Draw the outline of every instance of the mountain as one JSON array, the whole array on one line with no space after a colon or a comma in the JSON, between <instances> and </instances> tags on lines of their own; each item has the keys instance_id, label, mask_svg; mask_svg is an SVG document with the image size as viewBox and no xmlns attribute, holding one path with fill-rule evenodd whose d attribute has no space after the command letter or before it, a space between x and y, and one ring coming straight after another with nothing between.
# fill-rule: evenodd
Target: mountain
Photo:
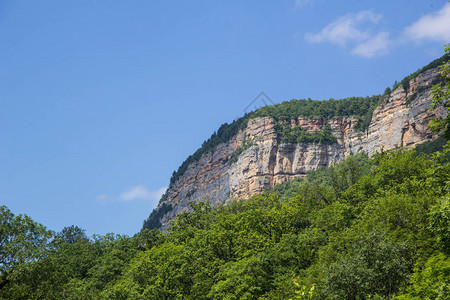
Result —
<instances>
[{"instance_id":1,"label":"mountain","mask_svg":"<svg viewBox=\"0 0 450 300\"><path fill-rule=\"evenodd\" d=\"M432 99L431 86L440 81L437 66L448 58L442 57L403 79L391 89L387 88L383 94L370 97L354 97L338 100L331 99L322 101L306 100L291 100L276 105L263 107L229 124L224 124L192 155L173 173L168 190L161 199L159 204L144 223L143 228L164 228L180 213L189 209L189 202L208 200L215 206L236 198L245 199L292 179L305 176L307 172L323 167L328 167L343 160L351 154L362 152L372 155L381 149L390 150L402 147L411 148L424 142L433 140L437 137L427 128L431 118L444 116L444 109L429 110Z\"/></svg>"},{"instance_id":2,"label":"mountain","mask_svg":"<svg viewBox=\"0 0 450 300\"><path fill-rule=\"evenodd\" d=\"M431 116L438 116L442 111L429 112L430 84L440 81L435 68L426 67L382 95L326 101L295 100L262 108L229 124L225 124L173 173L170 188L145 223L162 229L142 230L132 237L110 233L88 237L82 228L70 226L55 234L26 215L15 215L5 206L0 206L0 299L260 299L448 299L450 293L450 144L442 134L436 140L426 126ZM180 210L189 210L180 213L169 228L166 223ZM198 202L203 196L216 202ZM403 149L417 145L415 152ZM383 147L396 150L375 152ZM185 200L195 200L185 207Z\"/></svg>"}]
</instances>

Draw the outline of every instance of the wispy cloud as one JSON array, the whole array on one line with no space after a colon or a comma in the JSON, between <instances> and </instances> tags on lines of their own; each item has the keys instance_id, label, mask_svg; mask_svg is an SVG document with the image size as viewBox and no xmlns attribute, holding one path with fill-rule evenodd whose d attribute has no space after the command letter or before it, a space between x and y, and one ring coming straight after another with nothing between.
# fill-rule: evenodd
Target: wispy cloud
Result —
<instances>
[{"instance_id":1,"label":"wispy cloud","mask_svg":"<svg viewBox=\"0 0 450 300\"><path fill-rule=\"evenodd\" d=\"M382 55L388 52L390 43L389 34L388 32L381 32L360 44L359 44L352 50L352 54L360 56L369 58L373 57L377 55Z\"/></svg>"},{"instance_id":2,"label":"wispy cloud","mask_svg":"<svg viewBox=\"0 0 450 300\"><path fill-rule=\"evenodd\" d=\"M422 17L417 21L410 26L409 26L404 30L404 34L407 39L418 41L427 40L431 40L446 43L450 42L450 3L446 3L440 11L430 14L426 15Z\"/></svg>"},{"instance_id":3,"label":"wispy cloud","mask_svg":"<svg viewBox=\"0 0 450 300\"><path fill-rule=\"evenodd\" d=\"M371 11L363 11L353 14L349 14L339 18L325 27L319 33L309 33L305 34L305 39L311 43L317 43L328 42L344 46L349 42L360 42L371 38L371 35L368 30L362 27L368 23L375 24L382 18L382 15L374 13Z\"/></svg>"},{"instance_id":4,"label":"wispy cloud","mask_svg":"<svg viewBox=\"0 0 450 300\"><path fill-rule=\"evenodd\" d=\"M107 202L110 198L107 194L100 194L102 195L98 195L96 198L97 201L103 203Z\"/></svg>"},{"instance_id":5,"label":"wispy cloud","mask_svg":"<svg viewBox=\"0 0 450 300\"><path fill-rule=\"evenodd\" d=\"M160 198L164 193L167 189L167 187L163 187L155 191L151 191L147 190L144 186L140 185L137 186L133 187L124 192L120 194L119 199L121 201L145 200L156 201L160 199Z\"/></svg>"},{"instance_id":6,"label":"wispy cloud","mask_svg":"<svg viewBox=\"0 0 450 300\"><path fill-rule=\"evenodd\" d=\"M363 57L369 58L385 54L389 52L391 48L401 43L415 41L436 41L446 43L450 43L450 3L446 3L439 11L425 15L411 25L399 31L396 37L392 38L392 34L388 31L374 28L383 16L371 11L363 11L343 16L326 26L318 32L314 33L308 33L304 35L305 40L310 43L322 43L326 42L334 44L349 50L351 54Z\"/></svg>"}]
</instances>

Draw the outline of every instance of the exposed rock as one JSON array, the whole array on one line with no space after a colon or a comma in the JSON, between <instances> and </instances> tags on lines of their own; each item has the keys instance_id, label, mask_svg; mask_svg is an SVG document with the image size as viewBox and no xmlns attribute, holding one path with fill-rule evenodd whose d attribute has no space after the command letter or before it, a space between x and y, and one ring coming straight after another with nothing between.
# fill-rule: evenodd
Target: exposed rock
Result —
<instances>
[{"instance_id":1,"label":"exposed rock","mask_svg":"<svg viewBox=\"0 0 450 300\"><path fill-rule=\"evenodd\" d=\"M335 118L331 120L315 119L299 117L291 121L291 126L300 126L309 131L322 130L327 123L331 126L333 136L339 141L333 145L300 143L292 144L279 144L275 130L276 120L268 117L251 119L245 129L241 131L229 141L220 144L210 152L205 154L197 161L189 165L184 174L169 187L167 202L173 205L173 210L160 219L164 228L179 213L187 209L190 200L200 201L209 200L214 205L236 198L245 199L272 187L276 184L285 182L299 176L305 176L306 172L322 167L327 167L344 159L350 154L364 151L371 155L382 149L389 150L401 147L411 147L434 138L427 126L431 118L444 114L443 110L429 111L431 100L431 81L438 76L437 69L431 69L411 80L406 90L400 84L374 112L367 132L356 131L357 120L352 117ZM239 155L237 162L230 163L229 158L244 141L252 141L252 145Z\"/></svg>"}]
</instances>

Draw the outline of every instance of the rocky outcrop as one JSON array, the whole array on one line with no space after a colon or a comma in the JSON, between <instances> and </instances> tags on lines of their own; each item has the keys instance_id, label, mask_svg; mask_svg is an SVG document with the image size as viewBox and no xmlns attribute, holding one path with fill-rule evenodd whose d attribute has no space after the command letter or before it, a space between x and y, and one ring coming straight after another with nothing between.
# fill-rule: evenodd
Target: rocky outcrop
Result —
<instances>
[{"instance_id":1,"label":"rocky outcrop","mask_svg":"<svg viewBox=\"0 0 450 300\"><path fill-rule=\"evenodd\" d=\"M242 130L231 139L220 144L211 151L201 156L199 160L190 164L182 176L169 186L166 203L172 205L173 209L162 217L161 222L164 228L179 213L187 209L190 201L209 200L214 206L234 198L244 199L299 176L305 176L306 172L322 167L327 167L344 159L350 154L364 151L371 155L382 149L389 150L401 147L411 147L434 138L427 126L432 117L442 116L443 110L429 111L431 100L431 82L438 76L437 69L429 69L410 81L406 89L401 85L393 91L374 112L368 129L364 132L356 130L357 119L350 117L335 118L331 120L315 119L299 117L291 121L291 127L300 126L309 131L322 130L328 123L338 142L330 145L324 144L280 144L275 128L277 123L275 119L267 117L251 119L246 128ZM242 144L250 142L251 146L246 149L238 156L237 161L229 161L233 154Z\"/></svg>"},{"instance_id":2,"label":"rocky outcrop","mask_svg":"<svg viewBox=\"0 0 450 300\"><path fill-rule=\"evenodd\" d=\"M379 106L374 112L367 132L365 136L355 132L349 134L347 140L346 147L353 153L364 151L371 155L382 148L386 150L390 150L400 147L411 147L433 138L432 134L428 128L429 123L431 118L442 116L445 111L441 110L429 111L432 99L431 94L431 82L438 76L437 69L432 69L420 74L415 78L411 80L406 90L402 85L395 89L382 105Z\"/></svg>"}]
</instances>

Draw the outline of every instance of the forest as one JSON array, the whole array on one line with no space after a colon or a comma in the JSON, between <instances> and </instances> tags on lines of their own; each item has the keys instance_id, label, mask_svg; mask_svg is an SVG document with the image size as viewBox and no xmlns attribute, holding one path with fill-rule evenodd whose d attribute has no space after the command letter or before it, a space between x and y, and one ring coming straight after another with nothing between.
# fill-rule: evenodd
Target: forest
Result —
<instances>
[{"instance_id":1,"label":"forest","mask_svg":"<svg viewBox=\"0 0 450 300\"><path fill-rule=\"evenodd\" d=\"M288 182L247 201L234 201L225 206L211 207L208 202L191 203L192 211L182 213L166 232L145 229L132 237L111 234L87 237L83 229L76 226L67 227L57 233L50 231L27 216L15 215L5 206L1 206L0 298L5 299L447 299L450 292L450 183L449 145L439 152L429 153L435 149L431 146L421 148L425 153L402 150L378 153L371 158L362 153L350 156L344 161L330 168L310 172L307 177Z\"/></svg>"}]
</instances>

